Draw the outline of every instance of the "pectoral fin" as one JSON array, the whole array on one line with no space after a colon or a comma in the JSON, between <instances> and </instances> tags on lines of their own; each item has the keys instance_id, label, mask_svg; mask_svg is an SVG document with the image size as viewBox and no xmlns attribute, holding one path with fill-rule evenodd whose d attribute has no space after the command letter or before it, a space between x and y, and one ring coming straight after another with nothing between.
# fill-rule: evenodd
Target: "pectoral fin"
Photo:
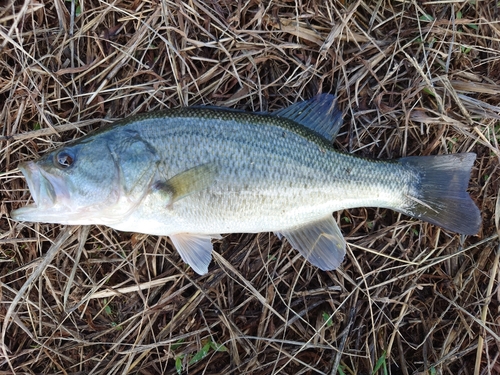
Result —
<instances>
[{"instance_id":1,"label":"pectoral fin","mask_svg":"<svg viewBox=\"0 0 500 375\"><path fill-rule=\"evenodd\" d=\"M279 232L291 243L292 247L299 251L309 262L325 271L335 269L340 265L344 258L346 252L345 248L346 244L338 226L331 215L321 220L303 226L289 230L283 230Z\"/></svg>"},{"instance_id":2,"label":"pectoral fin","mask_svg":"<svg viewBox=\"0 0 500 375\"><path fill-rule=\"evenodd\" d=\"M176 249L184 261L191 266L194 271L200 275L206 274L208 271L208 266L212 259L211 254L213 247L211 241L212 236L208 235L186 233L184 234L178 234L169 236Z\"/></svg>"},{"instance_id":3,"label":"pectoral fin","mask_svg":"<svg viewBox=\"0 0 500 375\"><path fill-rule=\"evenodd\" d=\"M153 184L153 190L158 191L165 195L166 201L171 204L191 194L202 190L212 185L217 175L217 166L213 163L207 163L191 168L176 175L164 182L162 181L158 181Z\"/></svg>"}]
</instances>

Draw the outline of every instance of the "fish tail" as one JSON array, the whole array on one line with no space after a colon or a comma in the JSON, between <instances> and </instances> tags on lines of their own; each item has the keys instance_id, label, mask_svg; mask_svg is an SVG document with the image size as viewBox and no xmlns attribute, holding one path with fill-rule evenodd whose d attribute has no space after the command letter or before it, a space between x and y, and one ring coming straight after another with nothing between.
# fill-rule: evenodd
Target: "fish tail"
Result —
<instances>
[{"instance_id":1,"label":"fish tail","mask_svg":"<svg viewBox=\"0 0 500 375\"><path fill-rule=\"evenodd\" d=\"M418 173L419 178L414 195L408 197L408 207L399 211L412 216L424 220L442 227L448 230L467 235L473 235L478 233L481 223L480 211L466 191L469 182L471 170L476 157L475 153L459 153L446 155L406 157L399 160L400 163L407 166Z\"/></svg>"}]
</instances>

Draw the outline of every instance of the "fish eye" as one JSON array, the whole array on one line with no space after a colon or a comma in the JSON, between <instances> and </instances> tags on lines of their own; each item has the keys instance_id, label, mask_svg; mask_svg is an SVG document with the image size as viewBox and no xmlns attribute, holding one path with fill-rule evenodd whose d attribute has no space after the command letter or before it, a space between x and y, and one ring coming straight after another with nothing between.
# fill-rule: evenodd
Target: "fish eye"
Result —
<instances>
[{"instance_id":1,"label":"fish eye","mask_svg":"<svg viewBox=\"0 0 500 375\"><path fill-rule=\"evenodd\" d=\"M70 152L66 150L63 150L58 153L57 153L55 157L55 161L58 167L65 169L73 165L74 161L74 156Z\"/></svg>"}]
</instances>

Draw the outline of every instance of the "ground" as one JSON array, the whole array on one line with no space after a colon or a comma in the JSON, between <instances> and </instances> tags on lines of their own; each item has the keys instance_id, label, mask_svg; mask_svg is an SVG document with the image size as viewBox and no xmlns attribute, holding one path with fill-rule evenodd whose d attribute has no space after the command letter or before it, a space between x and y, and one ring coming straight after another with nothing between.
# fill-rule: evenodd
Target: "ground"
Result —
<instances>
[{"instance_id":1,"label":"ground","mask_svg":"<svg viewBox=\"0 0 500 375\"><path fill-rule=\"evenodd\" d=\"M248 1L219 0L161 1L126 0L24 1L0 4L0 265L1 374L500 374L500 288L498 222L500 111L500 42L499 7L495 1L316 0ZM333 213L347 239L347 256L340 269L326 273L305 262L290 245L271 234L230 234L215 242L216 253L207 275L199 276L183 263L167 238L118 232L103 226L73 227L15 222L8 212L31 201L25 181L17 168L18 162L34 159L61 144L128 115L172 107L207 104L257 111L272 111L324 92L336 94L345 120L334 147L366 157L389 159L402 156L473 152L477 154L468 191L482 212L483 225L476 236L462 236L385 209L363 208Z\"/></svg>"}]
</instances>

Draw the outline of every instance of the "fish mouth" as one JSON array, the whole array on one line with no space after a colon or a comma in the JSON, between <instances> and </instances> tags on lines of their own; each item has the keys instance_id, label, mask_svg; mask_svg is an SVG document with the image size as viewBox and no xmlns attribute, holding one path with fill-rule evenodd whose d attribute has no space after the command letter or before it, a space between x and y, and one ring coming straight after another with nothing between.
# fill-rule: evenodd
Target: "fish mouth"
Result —
<instances>
[{"instance_id":1,"label":"fish mouth","mask_svg":"<svg viewBox=\"0 0 500 375\"><path fill-rule=\"evenodd\" d=\"M63 203L68 201L69 193L67 188L60 177L55 176L46 172L34 162L29 162L18 165L27 182L28 187L33 199L34 203L24 207L15 210L11 212L11 216L14 220L21 221L34 221L55 222L50 219L57 220L61 212L66 212L67 208Z\"/></svg>"}]
</instances>

